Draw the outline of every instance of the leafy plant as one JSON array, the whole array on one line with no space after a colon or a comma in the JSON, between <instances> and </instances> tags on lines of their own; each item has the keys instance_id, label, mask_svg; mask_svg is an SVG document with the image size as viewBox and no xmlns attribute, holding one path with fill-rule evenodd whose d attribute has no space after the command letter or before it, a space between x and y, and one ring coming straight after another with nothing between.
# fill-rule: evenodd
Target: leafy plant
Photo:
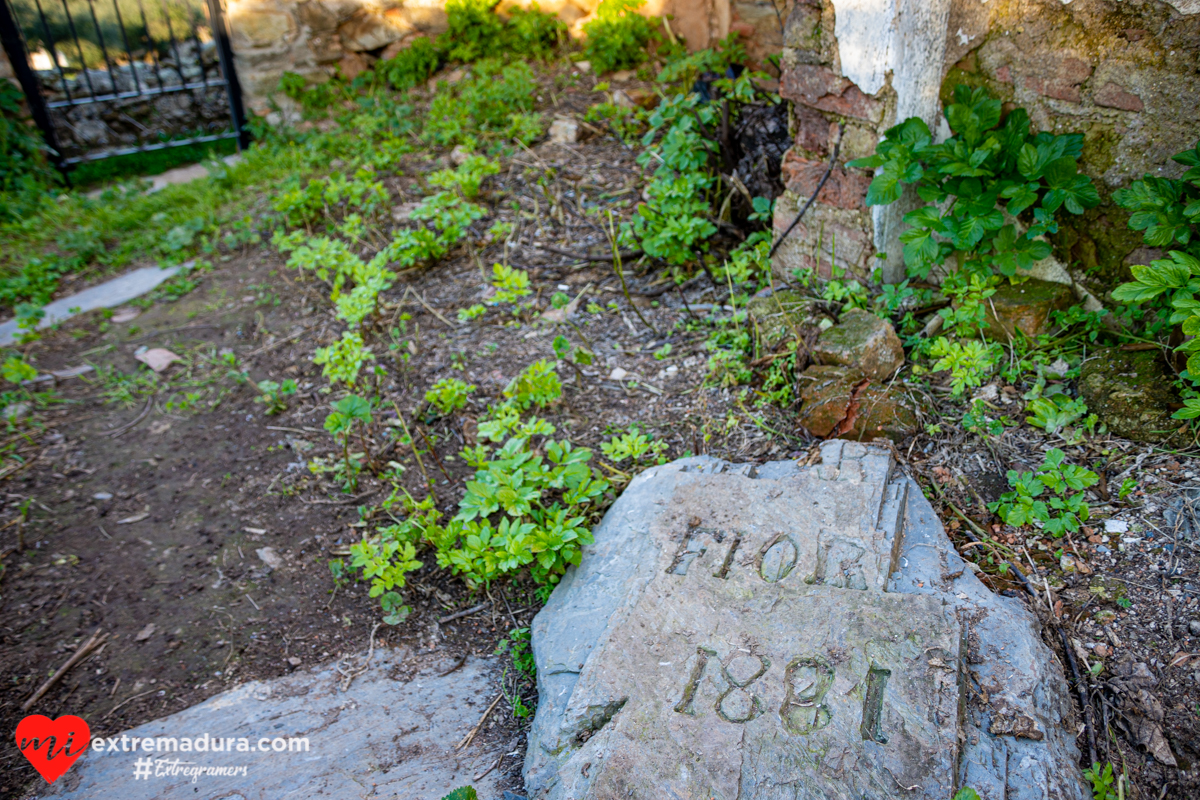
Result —
<instances>
[{"instance_id":1,"label":"leafy plant","mask_svg":"<svg viewBox=\"0 0 1200 800\"><path fill-rule=\"evenodd\" d=\"M255 402L267 405L266 414L273 415L281 413L287 409L287 398L296 394L297 388L295 380L287 379L280 383L268 380L260 381L257 385L261 395L255 398Z\"/></svg>"},{"instance_id":2,"label":"leafy plant","mask_svg":"<svg viewBox=\"0 0 1200 800\"><path fill-rule=\"evenodd\" d=\"M605 456L616 465L631 459L635 465L645 459L649 460L657 460L660 464L665 462L665 454L668 449L667 443L642 433L636 426L631 426L626 433L616 435L601 444L601 449Z\"/></svg>"},{"instance_id":3,"label":"leafy plant","mask_svg":"<svg viewBox=\"0 0 1200 800\"><path fill-rule=\"evenodd\" d=\"M441 800L477 800L477 794L474 788L470 786L466 786L455 789Z\"/></svg>"},{"instance_id":4,"label":"leafy plant","mask_svg":"<svg viewBox=\"0 0 1200 800\"><path fill-rule=\"evenodd\" d=\"M416 39L407 47L390 59L377 61L373 68L377 76L391 85L393 89L403 92L422 84L437 70L440 62L439 52L430 39L424 36Z\"/></svg>"},{"instance_id":5,"label":"leafy plant","mask_svg":"<svg viewBox=\"0 0 1200 800\"><path fill-rule=\"evenodd\" d=\"M933 371L951 370L951 390L953 395L961 395L966 388L980 386L993 370L997 359L995 347L979 340L955 341L945 337L939 337L933 343L930 350L930 355L938 359L932 366Z\"/></svg>"},{"instance_id":6,"label":"leafy plant","mask_svg":"<svg viewBox=\"0 0 1200 800\"><path fill-rule=\"evenodd\" d=\"M1124 781L1125 775L1114 776L1112 763L1105 763L1102 768L1099 763L1094 763L1091 767L1083 771L1084 777L1090 782L1094 800L1117 800L1121 795L1118 789L1113 786Z\"/></svg>"},{"instance_id":7,"label":"leafy plant","mask_svg":"<svg viewBox=\"0 0 1200 800\"><path fill-rule=\"evenodd\" d=\"M1043 465L1035 472L1018 472L1011 469L1006 476L1014 491L1003 494L998 502L988 503L988 508L999 515L1005 523L1017 527L1036 522L1041 523L1044 530L1056 537L1062 537L1065 533L1078 531L1080 523L1089 519L1089 509L1083 490L1098 483L1099 475L1085 468L1065 463L1065 453L1056 447L1047 452ZM1047 490L1051 493L1048 502L1040 499Z\"/></svg>"},{"instance_id":8,"label":"leafy plant","mask_svg":"<svg viewBox=\"0 0 1200 800\"><path fill-rule=\"evenodd\" d=\"M1087 404L1082 398L1073 399L1063 393L1040 397L1030 401L1026 409L1030 415L1026 420L1029 424L1043 429L1050 434L1058 433L1087 415Z\"/></svg>"},{"instance_id":9,"label":"leafy plant","mask_svg":"<svg viewBox=\"0 0 1200 800\"><path fill-rule=\"evenodd\" d=\"M492 285L496 290L493 298L495 303L515 303L531 293L528 272L496 262L493 266L493 274Z\"/></svg>"},{"instance_id":10,"label":"leafy plant","mask_svg":"<svg viewBox=\"0 0 1200 800\"><path fill-rule=\"evenodd\" d=\"M655 22L637 13L644 4L644 0L602 0L596 10L594 19L584 24L583 29L586 36L585 55L598 75L617 70L638 67L647 57L647 45L659 38L658 27Z\"/></svg>"},{"instance_id":11,"label":"leafy plant","mask_svg":"<svg viewBox=\"0 0 1200 800\"><path fill-rule=\"evenodd\" d=\"M314 363L323 366L323 375L332 382L341 382L349 386L354 386L364 362L374 360L374 356L364 344L360 333L347 331L343 333L341 339L327 347L317 349L313 359Z\"/></svg>"},{"instance_id":12,"label":"leafy plant","mask_svg":"<svg viewBox=\"0 0 1200 800\"><path fill-rule=\"evenodd\" d=\"M511 630L507 636L500 639L494 652L495 655L509 655L515 668L529 679L536 679L536 664L531 647L531 635L529 627L520 627Z\"/></svg>"},{"instance_id":13,"label":"leafy plant","mask_svg":"<svg viewBox=\"0 0 1200 800\"><path fill-rule=\"evenodd\" d=\"M1134 304L1151 303L1160 318L1159 322L1151 327L1152 333L1164 323L1171 326L1180 325L1185 339L1176 349L1187 354L1187 366L1183 376L1195 387L1200 387L1200 344L1194 336L1200 331L1200 300L1196 296L1200 291L1200 141L1194 148L1177 154L1172 159L1189 168L1179 180L1147 176L1114 194L1114 200L1123 207L1133 211L1129 221L1130 228L1143 231L1143 239L1148 245L1169 248L1165 258L1154 260L1149 264L1130 267L1135 280L1118 286L1113 292L1113 299ZM1187 396L1184 407L1173 414L1176 419L1195 419L1200 417L1200 397Z\"/></svg>"},{"instance_id":14,"label":"leafy plant","mask_svg":"<svg viewBox=\"0 0 1200 800\"><path fill-rule=\"evenodd\" d=\"M59 182L46 157L46 147L37 131L25 117L23 94L11 81L3 81L0 85L0 221L15 220L27 215L43 202L46 191Z\"/></svg>"},{"instance_id":15,"label":"leafy plant","mask_svg":"<svg viewBox=\"0 0 1200 800\"><path fill-rule=\"evenodd\" d=\"M333 411L325 418L324 427L342 447L345 479L351 492L357 490L357 476L360 468L352 457L349 449L350 439L356 423L363 427L369 426L372 418L371 402L356 395L348 395L332 405Z\"/></svg>"},{"instance_id":16,"label":"leafy plant","mask_svg":"<svg viewBox=\"0 0 1200 800\"><path fill-rule=\"evenodd\" d=\"M435 383L432 388L425 393L425 400L435 408L441 416L446 416L465 407L469 395L475 391L476 387L454 378L446 378Z\"/></svg>"},{"instance_id":17,"label":"leafy plant","mask_svg":"<svg viewBox=\"0 0 1200 800\"><path fill-rule=\"evenodd\" d=\"M445 189L459 189L467 200L474 200L478 195L483 179L487 176L497 174L500 170L499 164L483 156L475 154L469 156L454 170L440 170L431 174L428 179L430 184Z\"/></svg>"},{"instance_id":18,"label":"leafy plant","mask_svg":"<svg viewBox=\"0 0 1200 800\"><path fill-rule=\"evenodd\" d=\"M503 396L512 402L519 409L523 411L535 406L542 408L559 399L562 393L562 385L552 362L542 359L532 363L516 377L512 379L503 391Z\"/></svg>"},{"instance_id":19,"label":"leafy plant","mask_svg":"<svg viewBox=\"0 0 1200 800\"><path fill-rule=\"evenodd\" d=\"M38 373L36 368L24 361L23 357L19 355L10 355L5 361L1 369L4 380L19 385L24 381L36 378Z\"/></svg>"}]
</instances>

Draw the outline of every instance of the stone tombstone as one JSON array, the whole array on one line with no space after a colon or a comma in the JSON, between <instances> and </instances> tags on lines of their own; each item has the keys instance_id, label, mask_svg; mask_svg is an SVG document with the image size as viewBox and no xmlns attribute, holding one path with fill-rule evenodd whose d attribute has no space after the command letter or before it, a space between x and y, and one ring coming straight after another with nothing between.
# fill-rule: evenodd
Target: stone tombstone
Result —
<instances>
[{"instance_id":1,"label":"stone tombstone","mask_svg":"<svg viewBox=\"0 0 1200 800\"><path fill-rule=\"evenodd\" d=\"M889 450L839 440L823 444L819 463L772 462L755 468L699 456L652 468L635 478L601 523L578 568L569 571L531 627L541 697L529 738L524 774L531 800L678 798L693 800L882 800L886 798L949 800L962 785L974 788L984 800L1085 800L1066 681L1054 656L1039 638L1034 618L1019 600L994 596L959 559L918 486L896 469Z\"/></svg>"}]
</instances>

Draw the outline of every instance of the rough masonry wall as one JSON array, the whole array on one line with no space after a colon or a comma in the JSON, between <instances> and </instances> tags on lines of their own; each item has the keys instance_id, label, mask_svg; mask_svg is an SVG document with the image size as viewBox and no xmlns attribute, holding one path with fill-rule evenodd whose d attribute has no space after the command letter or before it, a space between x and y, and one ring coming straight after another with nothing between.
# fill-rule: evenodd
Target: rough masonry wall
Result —
<instances>
[{"instance_id":1,"label":"rough masonry wall","mask_svg":"<svg viewBox=\"0 0 1200 800\"><path fill-rule=\"evenodd\" d=\"M445 0L229 0L228 8L237 68L248 108L261 115L270 111L270 97L285 70L301 74L314 81L323 81L338 71L350 79L380 58L390 58L420 36L436 36L446 30ZM650 16L673 15L672 32L684 38L691 50L702 49L735 30L750 41L751 56L758 59L779 51L782 41L782 16L768 0L649 0L640 12ZM582 35L582 26L591 19L600 0L539 0L540 9L558 16L576 37ZM497 9L531 5L532 0L504 0Z\"/></svg>"},{"instance_id":2,"label":"rough masonry wall","mask_svg":"<svg viewBox=\"0 0 1200 800\"><path fill-rule=\"evenodd\" d=\"M1067 5L1060 0L947 0L944 43L927 42L925 51L915 51L903 18L936 10L937 0L799 0L786 25L782 95L793 102L796 142L785 161L786 194L777 204L776 229L786 226L823 176L839 123L847 124L839 163L871 153L883 130L911 113L922 116L949 134L937 108L932 119L926 113L928 87L935 81L943 104L958 83L985 87L1009 107L1026 107L1036 127L1058 133L1079 132L1085 135L1082 169L1095 180L1105 202L1081 217L1061 220L1062 230L1054 240L1056 255L1098 297L1124 277L1129 263L1143 263L1154 254L1139 248L1140 236L1127 230L1128 214L1112 205L1111 193L1146 173L1175 176L1183 170L1168 157L1196 143L1200 128L1200 0L1075 0ZM831 262L866 278L877 264L876 251L895 251L896 215L870 214L863 203L870 175L838 166L804 222L780 251L775 270L785 279L795 267L815 267L828 274ZM880 14L893 28L887 36L875 36L876 49L864 48L851 27L837 21L837 11ZM912 59L929 61L932 51L941 65L937 72L912 69ZM884 69L873 68L884 46L890 47ZM893 256L890 279L898 280L898 260Z\"/></svg>"}]
</instances>

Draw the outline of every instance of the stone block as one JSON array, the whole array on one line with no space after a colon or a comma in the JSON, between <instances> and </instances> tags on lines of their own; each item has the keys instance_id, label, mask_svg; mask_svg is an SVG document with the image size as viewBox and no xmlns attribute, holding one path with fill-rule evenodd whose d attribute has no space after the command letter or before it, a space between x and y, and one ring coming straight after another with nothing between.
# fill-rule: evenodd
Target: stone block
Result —
<instances>
[{"instance_id":1,"label":"stone block","mask_svg":"<svg viewBox=\"0 0 1200 800\"><path fill-rule=\"evenodd\" d=\"M415 30L402 9L392 9L383 13L378 13L362 10L338 27L338 32L342 42L347 50L358 52L376 50L398 41Z\"/></svg>"},{"instance_id":2,"label":"stone block","mask_svg":"<svg viewBox=\"0 0 1200 800\"><path fill-rule=\"evenodd\" d=\"M1025 87L1047 97L1074 103L1081 103L1080 85L1091 76L1092 66L1076 57L1068 56L1060 59L1049 73L1043 72L1026 75L1025 80Z\"/></svg>"},{"instance_id":3,"label":"stone block","mask_svg":"<svg viewBox=\"0 0 1200 800\"><path fill-rule=\"evenodd\" d=\"M250 681L195 706L122 733L129 739L154 739L154 751L90 751L51 787L42 786L39 796L76 800L87 798L120 798L124 800L192 800L202 798L360 797L369 786L378 796L438 800L460 786L473 784L482 800L499 798L506 769L488 770L507 751L506 741L487 742L480 735L467 750L453 748L480 719L494 694L500 671L494 659L470 657L457 668L452 657L377 646L368 664L365 652L349 658L339 672L332 663L267 681ZM181 751L181 738L221 736L220 749ZM244 773L187 775L188 767L243 767ZM133 768L138 758L151 758L150 775L139 778ZM285 751L257 750L262 738L283 742ZM367 669L348 683L344 671L361 663ZM287 749L287 738L307 739L307 746ZM163 741L174 738L174 750Z\"/></svg>"},{"instance_id":4,"label":"stone block","mask_svg":"<svg viewBox=\"0 0 1200 800\"><path fill-rule=\"evenodd\" d=\"M784 283L793 280L793 270L809 270L823 278L830 278L833 264L846 274L860 280L866 280L870 277L874 252L870 216L863 211L852 211L817 202L813 205L780 246L773 260L772 270ZM773 219L775 236L780 236L788 227L809 198L790 191L786 191L776 199Z\"/></svg>"},{"instance_id":5,"label":"stone block","mask_svg":"<svg viewBox=\"0 0 1200 800\"><path fill-rule=\"evenodd\" d=\"M875 380L883 380L891 376L905 361L902 344L890 323L867 311L859 309L850 309L843 312L838 323L821 332L812 348L812 356L819 364L847 366L855 368L866 377Z\"/></svg>"},{"instance_id":6,"label":"stone block","mask_svg":"<svg viewBox=\"0 0 1200 800\"><path fill-rule=\"evenodd\" d=\"M1030 279L1020 284L1003 283L986 302L986 317L984 325L984 337L1001 342L1008 342L1020 331L1024 336L1032 338L1049 332L1052 327L1052 311L1064 311L1076 302L1072 287L1066 284L1036 279Z\"/></svg>"},{"instance_id":7,"label":"stone block","mask_svg":"<svg viewBox=\"0 0 1200 800\"><path fill-rule=\"evenodd\" d=\"M244 49L265 48L277 48L292 38L297 30L296 22L291 15L273 3L252 2L233 6L230 13L230 23L234 48L239 52Z\"/></svg>"},{"instance_id":8,"label":"stone block","mask_svg":"<svg viewBox=\"0 0 1200 800\"><path fill-rule=\"evenodd\" d=\"M1158 350L1129 352L1116 348L1103 348L1096 351L1081 366L1078 388L1088 407L1116 435L1141 442L1159 442L1166 439L1185 423L1171 418L1174 409L1183 405L1168 377L1168 368Z\"/></svg>"},{"instance_id":9,"label":"stone block","mask_svg":"<svg viewBox=\"0 0 1200 800\"><path fill-rule=\"evenodd\" d=\"M699 456L652 468L635 478L599 526L578 567L570 569L532 625L532 645L538 668L539 705L529 736L524 779L530 800L684 797L709 800L894 798L945 800L966 780L986 800L1082 800L1086 797L1070 724L1068 686L1021 603L992 596L958 557L917 486L895 469L888 451L839 440L823 444L820 463L773 462L755 468ZM1041 737L1030 739L990 732L996 719L1017 719ZM966 690L970 681L988 687L987 694Z\"/></svg>"},{"instance_id":10,"label":"stone block","mask_svg":"<svg viewBox=\"0 0 1200 800\"><path fill-rule=\"evenodd\" d=\"M796 135L795 140L797 146L808 153L820 156L827 156L830 149L831 135L836 136L836 123L831 122L815 109L804 105L796 105L793 110Z\"/></svg>"},{"instance_id":11,"label":"stone block","mask_svg":"<svg viewBox=\"0 0 1200 800\"><path fill-rule=\"evenodd\" d=\"M780 95L786 99L805 104L821 110L857 118L878 124L881 120L884 108L883 103L864 93L854 83L825 66L810 64L798 64L782 72Z\"/></svg>"}]
</instances>

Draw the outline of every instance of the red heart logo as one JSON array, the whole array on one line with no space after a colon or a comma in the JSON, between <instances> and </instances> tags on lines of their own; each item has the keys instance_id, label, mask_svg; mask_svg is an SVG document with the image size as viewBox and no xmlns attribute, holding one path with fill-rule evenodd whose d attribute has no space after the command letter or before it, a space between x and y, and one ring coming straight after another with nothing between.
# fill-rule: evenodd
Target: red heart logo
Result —
<instances>
[{"instance_id":1,"label":"red heart logo","mask_svg":"<svg viewBox=\"0 0 1200 800\"><path fill-rule=\"evenodd\" d=\"M24 718L17 726L15 737L19 749L46 781L52 783L65 773L90 745L90 728L82 718L72 715L65 715L53 720L43 715L31 715Z\"/></svg>"}]
</instances>

